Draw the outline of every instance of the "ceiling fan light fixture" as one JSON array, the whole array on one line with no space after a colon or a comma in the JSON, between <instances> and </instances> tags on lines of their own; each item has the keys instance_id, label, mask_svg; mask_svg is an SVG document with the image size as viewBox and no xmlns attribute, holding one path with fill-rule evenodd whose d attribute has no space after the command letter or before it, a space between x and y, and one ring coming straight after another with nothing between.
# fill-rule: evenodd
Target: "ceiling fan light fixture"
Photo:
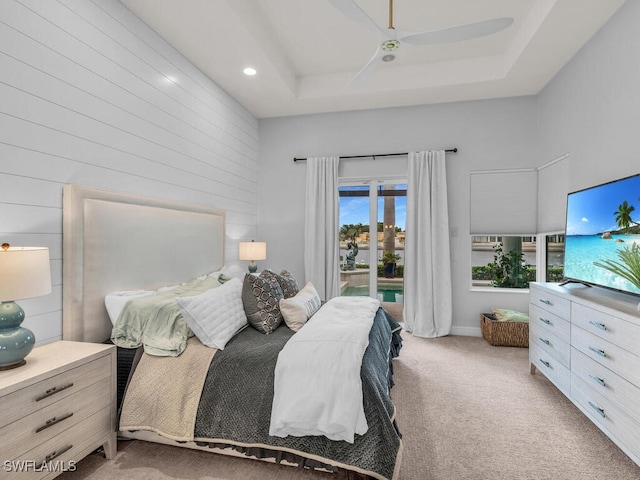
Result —
<instances>
[{"instance_id":1,"label":"ceiling fan light fixture","mask_svg":"<svg viewBox=\"0 0 640 480\"><path fill-rule=\"evenodd\" d=\"M384 41L381 45L381 49L386 52L391 52L397 50L400 46L400 42L397 40L391 39Z\"/></svg>"},{"instance_id":2,"label":"ceiling fan light fixture","mask_svg":"<svg viewBox=\"0 0 640 480\"><path fill-rule=\"evenodd\" d=\"M401 43L409 45L436 45L464 41L491 35L506 29L513 23L513 19L508 17L497 18L430 31L416 32L397 32L393 24L393 0L388 0L389 5L388 28L382 28L353 0L327 0L337 9L353 21L374 31L379 40L387 39L379 44L373 56L369 61L356 75L352 81L361 81L372 74L379 62L389 62L395 60L395 51L399 49Z\"/></svg>"}]
</instances>

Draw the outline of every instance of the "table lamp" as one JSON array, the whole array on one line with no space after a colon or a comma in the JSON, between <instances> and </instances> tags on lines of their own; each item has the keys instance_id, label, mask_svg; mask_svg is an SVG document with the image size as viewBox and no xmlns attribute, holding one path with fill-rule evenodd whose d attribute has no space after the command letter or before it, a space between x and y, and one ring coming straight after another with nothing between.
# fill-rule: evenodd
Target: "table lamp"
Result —
<instances>
[{"instance_id":1,"label":"table lamp","mask_svg":"<svg viewBox=\"0 0 640 480\"><path fill-rule=\"evenodd\" d=\"M51 293L51 282L49 252L47 247L12 247L7 243L3 243L0 249L0 370L5 370L22 366L27 362L23 359L31 352L35 342L34 334L28 329L20 326L25 317L23 309L15 303L15 300L37 297Z\"/></svg>"},{"instance_id":2,"label":"table lamp","mask_svg":"<svg viewBox=\"0 0 640 480\"><path fill-rule=\"evenodd\" d=\"M253 241L249 242L239 242L239 260L249 260L248 269L250 273L255 273L257 270L256 260L262 260L266 259L266 242L258 242Z\"/></svg>"}]
</instances>

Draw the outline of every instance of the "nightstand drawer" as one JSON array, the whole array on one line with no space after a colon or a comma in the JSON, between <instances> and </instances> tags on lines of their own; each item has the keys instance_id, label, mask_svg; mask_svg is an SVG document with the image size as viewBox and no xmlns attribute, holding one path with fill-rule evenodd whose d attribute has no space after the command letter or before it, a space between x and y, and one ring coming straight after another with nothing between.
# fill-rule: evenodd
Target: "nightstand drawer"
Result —
<instances>
[{"instance_id":1,"label":"nightstand drawer","mask_svg":"<svg viewBox=\"0 0 640 480\"><path fill-rule=\"evenodd\" d=\"M536 306L541 308L564 319L569 319L570 315L571 303L568 299L559 296L548 292L534 286L530 287L530 302L532 306Z\"/></svg>"},{"instance_id":2,"label":"nightstand drawer","mask_svg":"<svg viewBox=\"0 0 640 480\"><path fill-rule=\"evenodd\" d=\"M31 414L5 426L0 429L0 450L5 460L11 460L36 445L43 443L87 418L100 410L109 406L111 401L110 392L111 383L109 378L105 378L92 385Z\"/></svg>"},{"instance_id":3,"label":"nightstand drawer","mask_svg":"<svg viewBox=\"0 0 640 480\"><path fill-rule=\"evenodd\" d=\"M102 439L111 431L111 413L109 407L98 412L60 434L22 454L17 458L4 464L3 472L7 472L7 466L11 469L3 478L25 480L52 478L58 475L62 468L73 468L74 464L84 456L87 448L95 449L102 443Z\"/></svg>"},{"instance_id":4,"label":"nightstand drawer","mask_svg":"<svg viewBox=\"0 0 640 480\"><path fill-rule=\"evenodd\" d=\"M3 407L0 411L0 425L6 425L69 396L82 389L105 378L109 378L112 373L112 355L107 355L24 388L13 392L5 396L0 397L0 403Z\"/></svg>"}]
</instances>

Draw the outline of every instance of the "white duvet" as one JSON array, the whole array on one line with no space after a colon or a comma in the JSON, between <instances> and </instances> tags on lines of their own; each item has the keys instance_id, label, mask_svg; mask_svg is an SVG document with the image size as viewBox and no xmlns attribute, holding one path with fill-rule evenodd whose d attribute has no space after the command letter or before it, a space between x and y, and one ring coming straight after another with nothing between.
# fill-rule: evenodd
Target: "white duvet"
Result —
<instances>
[{"instance_id":1,"label":"white duvet","mask_svg":"<svg viewBox=\"0 0 640 480\"><path fill-rule=\"evenodd\" d=\"M294 436L323 435L332 440L343 440L353 444L355 434L363 435L369 429L364 412L362 386L360 374L363 355L368 345L368 337L377 310L380 306L380 301L367 297L336 297L327 302L287 343L278 356L275 372L274 396L269 434L278 437Z\"/></svg>"}]
</instances>

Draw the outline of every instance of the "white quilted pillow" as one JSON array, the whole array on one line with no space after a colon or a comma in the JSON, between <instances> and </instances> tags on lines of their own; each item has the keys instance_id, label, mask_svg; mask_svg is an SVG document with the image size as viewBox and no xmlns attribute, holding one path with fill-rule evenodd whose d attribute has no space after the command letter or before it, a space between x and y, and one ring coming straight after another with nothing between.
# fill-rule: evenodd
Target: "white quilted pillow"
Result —
<instances>
[{"instance_id":1,"label":"white quilted pillow","mask_svg":"<svg viewBox=\"0 0 640 480\"><path fill-rule=\"evenodd\" d=\"M210 347L217 348L223 350L226 344L241 328L247 324L247 319L245 314L241 295L242 289L242 283L238 278L233 278L222 285L195 296L177 298L179 307L187 324L202 343Z\"/></svg>"}]
</instances>

